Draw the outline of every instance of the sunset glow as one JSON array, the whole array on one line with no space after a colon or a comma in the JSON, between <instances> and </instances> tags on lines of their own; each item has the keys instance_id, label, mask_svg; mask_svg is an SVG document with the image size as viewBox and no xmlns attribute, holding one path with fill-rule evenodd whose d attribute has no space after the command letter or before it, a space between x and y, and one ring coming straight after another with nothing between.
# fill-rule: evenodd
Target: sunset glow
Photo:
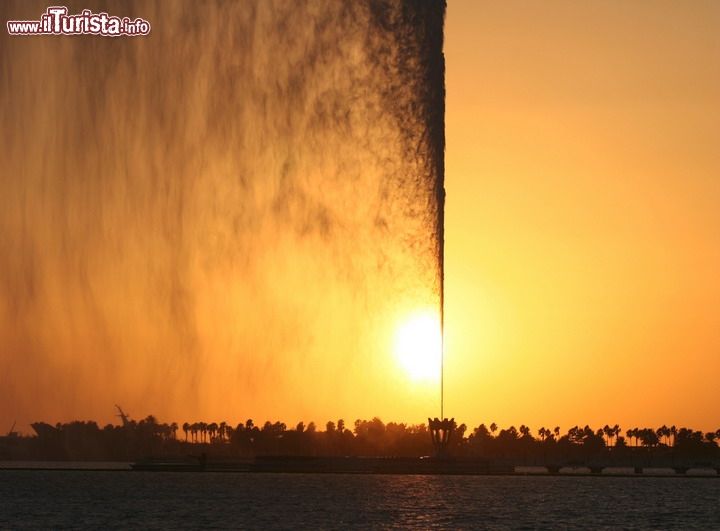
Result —
<instances>
[{"instance_id":1,"label":"sunset glow","mask_svg":"<svg viewBox=\"0 0 720 531\"><path fill-rule=\"evenodd\" d=\"M14 429L30 435L32 421L118 423L116 403L137 420L152 414L164 422L246 422L324 423L379 417L386 422L423 423L440 409L440 285L444 285L444 412L473 428L481 423L533 427L684 425L701 431L718 429L717 375L720 371L720 1L606 0L448 0L443 32L398 32L378 19L400 2L117 2L112 16L140 17L153 25L149 34L114 38L90 35L9 35L6 20L38 20L49 4L32 0L0 2L0 102L0 435ZM413 35L444 35L430 62L417 57L429 47L405 40ZM107 8L104 2L88 0L93 14ZM418 10L433 3L407 2Z\"/></svg>"}]
</instances>

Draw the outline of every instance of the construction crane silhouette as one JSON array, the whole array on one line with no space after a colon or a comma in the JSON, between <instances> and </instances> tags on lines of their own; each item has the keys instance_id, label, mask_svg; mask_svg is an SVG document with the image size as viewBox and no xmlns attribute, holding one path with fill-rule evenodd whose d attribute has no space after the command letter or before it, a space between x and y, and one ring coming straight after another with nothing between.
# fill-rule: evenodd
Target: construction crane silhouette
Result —
<instances>
[{"instance_id":1,"label":"construction crane silhouette","mask_svg":"<svg viewBox=\"0 0 720 531\"><path fill-rule=\"evenodd\" d=\"M114 415L121 417L123 425L123 427L126 427L130 425L129 416L130 415L125 414L119 405L115 404L115 407L118 409L119 413L118 415Z\"/></svg>"}]
</instances>

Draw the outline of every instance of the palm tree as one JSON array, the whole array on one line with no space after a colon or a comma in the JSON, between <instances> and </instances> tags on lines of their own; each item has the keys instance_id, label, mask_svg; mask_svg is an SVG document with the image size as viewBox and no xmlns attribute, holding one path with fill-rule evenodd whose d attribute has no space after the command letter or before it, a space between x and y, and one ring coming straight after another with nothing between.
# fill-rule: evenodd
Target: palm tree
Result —
<instances>
[{"instance_id":1,"label":"palm tree","mask_svg":"<svg viewBox=\"0 0 720 531\"><path fill-rule=\"evenodd\" d=\"M148 415L145 419L140 422L141 426L142 426L145 433L151 437L157 435L160 427L157 421L157 418L152 415Z\"/></svg>"},{"instance_id":2,"label":"palm tree","mask_svg":"<svg viewBox=\"0 0 720 531\"><path fill-rule=\"evenodd\" d=\"M641 437L643 430L639 428L634 428L635 446L642 445Z\"/></svg>"},{"instance_id":3,"label":"palm tree","mask_svg":"<svg viewBox=\"0 0 720 531\"><path fill-rule=\"evenodd\" d=\"M188 422L184 422L186 423L183 423L182 428L185 434L185 440L187 443L188 437L188 431L190 430L190 426Z\"/></svg>"},{"instance_id":4,"label":"palm tree","mask_svg":"<svg viewBox=\"0 0 720 531\"><path fill-rule=\"evenodd\" d=\"M659 439L654 429L649 428L645 428L640 431L640 436L643 446L650 447L655 447L659 443Z\"/></svg>"},{"instance_id":5,"label":"palm tree","mask_svg":"<svg viewBox=\"0 0 720 531\"><path fill-rule=\"evenodd\" d=\"M635 433L634 429L628 429L626 432L626 438L630 440L632 445L632 440L635 435Z\"/></svg>"},{"instance_id":6,"label":"palm tree","mask_svg":"<svg viewBox=\"0 0 720 531\"><path fill-rule=\"evenodd\" d=\"M472 436L475 437L487 437L489 436L489 432L487 428L484 423L483 423L473 430L473 432Z\"/></svg>"},{"instance_id":7,"label":"palm tree","mask_svg":"<svg viewBox=\"0 0 720 531\"><path fill-rule=\"evenodd\" d=\"M556 439L558 439L560 435L560 432L561 430L559 426L556 426L553 431L554 434Z\"/></svg>"},{"instance_id":8,"label":"palm tree","mask_svg":"<svg viewBox=\"0 0 720 531\"><path fill-rule=\"evenodd\" d=\"M545 427L541 427L538 431L538 434L542 441L543 442L545 441L546 435L548 432Z\"/></svg>"},{"instance_id":9,"label":"palm tree","mask_svg":"<svg viewBox=\"0 0 720 531\"><path fill-rule=\"evenodd\" d=\"M657 437L659 440L665 437L665 445L669 445L670 428L669 428L665 425L664 425L657 429L655 433Z\"/></svg>"},{"instance_id":10,"label":"palm tree","mask_svg":"<svg viewBox=\"0 0 720 531\"><path fill-rule=\"evenodd\" d=\"M210 440L212 443L215 439L217 435L218 428L218 424L214 422L207 426L207 429L210 436Z\"/></svg>"},{"instance_id":11,"label":"palm tree","mask_svg":"<svg viewBox=\"0 0 720 531\"><path fill-rule=\"evenodd\" d=\"M607 446L610 446L613 431L607 423L602 429L602 433L606 436L607 436Z\"/></svg>"},{"instance_id":12,"label":"palm tree","mask_svg":"<svg viewBox=\"0 0 720 531\"><path fill-rule=\"evenodd\" d=\"M582 437L580 428L576 425L568 430L567 436L568 438L571 442L578 442Z\"/></svg>"},{"instance_id":13,"label":"palm tree","mask_svg":"<svg viewBox=\"0 0 720 531\"><path fill-rule=\"evenodd\" d=\"M497 424L493 422L490 426L490 430L494 438L494 433L496 432L498 428Z\"/></svg>"}]
</instances>

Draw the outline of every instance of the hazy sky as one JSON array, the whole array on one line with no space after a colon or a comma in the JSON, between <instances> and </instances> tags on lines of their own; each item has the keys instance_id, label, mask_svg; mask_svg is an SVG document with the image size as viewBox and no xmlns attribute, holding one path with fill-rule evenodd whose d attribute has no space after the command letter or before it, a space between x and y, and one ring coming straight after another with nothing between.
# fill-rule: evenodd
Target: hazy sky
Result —
<instances>
[{"instance_id":1,"label":"hazy sky","mask_svg":"<svg viewBox=\"0 0 720 531\"><path fill-rule=\"evenodd\" d=\"M413 290L429 301L434 271L411 253L418 249L426 261L434 240L413 241L431 217L386 177L424 166L415 159L399 162L408 138L425 137L407 120L408 137L376 100L392 92L359 86L347 73L364 82L380 79L363 58L363 41L346 38L345 28L358 31L352 16L318 36L288 14L278 23L264 2L257 18L242 3L222 5L199 22L172 3L118 3L154 24L149 37L94 38L92 48L74 48L82 37L4 37L0 93L13 95L13 104L0 110L10 130L0 131L0 155L8 152L14 174L0 182L0 266L6 272L0 302L0 434L18 419L18 430L29 433L29 422L86 419L116 423L113 403L121 403L136 420L153 413L162 422L303 422L380 417L385 421L416 423L439 414L439 383L412 380L427 369L406 356L437 339L423 334L432 323ZM718 382L720 344L720 3L715 1L515 1L448 0L445 30L446 86L445 414L473 428L479 423L568 429L575 425L638 427L686 426L705 431L720 428ZM48 5L19 3L23 15L36 20ZM185 32L205 38L208 47L183 45ZM295 36L264 30L279 24L295 29ZM282 45L288 68L272 66ZM295 66L308 64L310 74L296 76ZM407 352L393 352L399 335ZM417 313L416 327L402 328Z\"/></svg>"},{"instance_id":2,"label":"hazy sky","mask_svg":"<svg viewBox=\"0 0 720 531\"><path fill-rule=\"evenodd\" d=\"M689 425L701 430L717 429L720 400L717 383L720 354L720 63L720 4L713 1L550 1L542 2L449 0L446 24L447 97L446 322L446 410L471 423L528 424L535 429L555 422L564 428L577 424L634 426Z\"/></svg>"}]
</instances>

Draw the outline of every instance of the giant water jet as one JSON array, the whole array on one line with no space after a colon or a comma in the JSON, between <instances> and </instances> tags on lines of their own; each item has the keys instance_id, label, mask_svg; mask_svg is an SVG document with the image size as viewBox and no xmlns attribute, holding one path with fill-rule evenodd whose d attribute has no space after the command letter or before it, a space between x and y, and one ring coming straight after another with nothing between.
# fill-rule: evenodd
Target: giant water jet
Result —
<instances>
[{"instance_id":1,"label":"giant water jet","mask_svg":"<svg viewBox=\"0 0 720 531\"><path fill-rule=\"evenodd\" d=\"M442 320L443 293L444 117L443 1L366 1L120 2L68 2L68 13L113 11L110 15L145 19L153 25L150 35L140 37L58 36L0 36L0 161L0 400L4 406L0 425L18 416L26 423L36 420L106 419L118 400L137 416L150 413L170 419L262 417L309 418L386 415L424 417L415 405L398 403L398 410L386 411L384 397L396 388L386 350L391 327L403 313L418 307L436 308ZM27 1L0 4L3 20L38 20L48 4Z\"/></svg>"}]
</instances>

